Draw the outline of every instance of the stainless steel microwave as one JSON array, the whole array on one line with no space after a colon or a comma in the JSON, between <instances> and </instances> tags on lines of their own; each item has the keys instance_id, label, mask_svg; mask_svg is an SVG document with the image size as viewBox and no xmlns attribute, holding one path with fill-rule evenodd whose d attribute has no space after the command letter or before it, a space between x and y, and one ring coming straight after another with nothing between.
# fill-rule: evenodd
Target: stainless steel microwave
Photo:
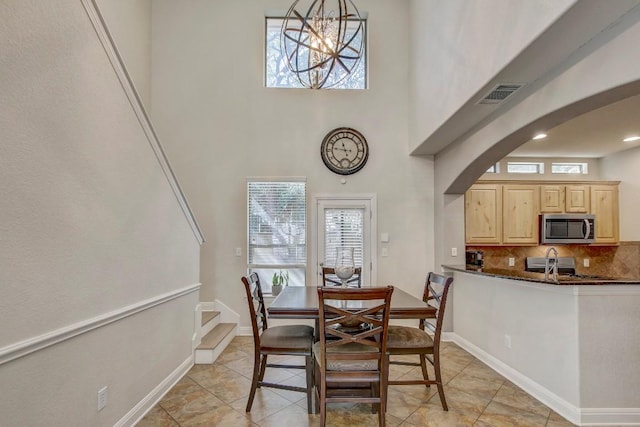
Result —
<instances>
[{"instance_id":1,"label":"stainless steel microwave","mask_svg":"<svg viewBox=\"0 0 640 427\"><path fill-rule=\"evenodd\" d=\"M540 244L589 244L594 242L595 219L595 215L589 214L544 214L540 216L541 220L540 229Z\"/></svg>"}]
</instances>

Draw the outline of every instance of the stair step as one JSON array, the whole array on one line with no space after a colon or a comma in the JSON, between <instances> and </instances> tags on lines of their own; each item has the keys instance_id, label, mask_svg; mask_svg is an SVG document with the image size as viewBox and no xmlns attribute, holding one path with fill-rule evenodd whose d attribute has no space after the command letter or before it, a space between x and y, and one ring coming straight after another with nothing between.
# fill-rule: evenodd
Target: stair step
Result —
<instances>
[{"instance_id":1,"label":"stair step","mask_svg":"<svg viewBox=\"0 0 640 427\"><path fill-rule=\"evenodd\" d=\"M202 314L202 321L201 325L203 326L210 321L215 318L221 315L219 311L204 311L200 314Z\"/></svg>"},{"instance_id":2,"label":"stair step","mask_svg":"<svg viewBox=\"0 0 640 427\"><path fill-rule=\"evenodd\" d=\"M213 330L203 337L200 345L195 350L195 364L212 364L227 346L234 339L237 325L236 323L218 323Z\"/></svg>"}]
</instances>

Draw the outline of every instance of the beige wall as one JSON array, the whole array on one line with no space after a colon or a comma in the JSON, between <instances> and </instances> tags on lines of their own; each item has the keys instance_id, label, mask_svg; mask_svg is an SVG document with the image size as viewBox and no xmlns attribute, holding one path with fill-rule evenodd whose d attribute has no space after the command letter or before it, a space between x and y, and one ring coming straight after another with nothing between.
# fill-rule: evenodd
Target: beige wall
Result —
<instances>
[{"instance_id":1,"label":"beige wall","mask_svg":"<svg viewBox=\"0 0 640 427\"><path fill-rule=\"evenodd\" d=\"M266 10L285 9L292 3L288 0L265 2L261 0L242 1L192 2L188 9L176 1L161 0L153 2L153 75L152 84L153 118L161 139L195 209L207 239L202 252L202 299L206 302L218 297L243 316L243 326L249 326L240 278L246 271L246 176L306 176L309 202L316 193L377 193L378 232L389 232L388 257L378 257L377 277L380 284L392 283L419 295L427 272L434 268L432 159L408 157L408 82L408 3L373 0L362 3L360 9L369 14L370 88L364 91L267 89L263 87L264 16ZM353 127L366 135L371 154L364 169L340 183L341 177L327 170L320 157L320 145L325 133L339 126ZM307 284L317 283L309 267ZM242 247L243 257L234 256L235 247ZM312 242L313 227L309 223L308 238Z\"/></svg>"},{"instance_id":2,"label":"beige wall","mask_svg":"<svg viewBox=\"0 0 640 427\"><path fill-rule=\"evenodd\" d=\"M73 0L46 2L35 0L9 0L0 3L0 94L0 250L2 295L0 299L0 411L3 425L24 426L114 425L191 356L194 310L198 300L199 244L120 84L81 2ZM105 385L110 392L106 409L97 412L97 391ZM194 291L179 295L185 287ZM176 296L165 303L164 296Z\"/></svg>"},{"instance_id":3,"label":"beige wall","mask_svg":"<svg viewBox=\"0 0 640 427\"><path fill-rule=\"evenodd\" d=\"M602 175L604 179L618 180L621 181L619 187L620 225L620 238L624 241L640 241L640 225L638 222L638 212L640 212L640 148L633 148L603 158L601 162Z\"/></svg>"},{"instance_id":4,"label":"beige wall","mask_svg":"<svg viewBox=\"0 0 640 427\"><path fill-rule=\"evenodd\" d=\"M147 109L151 107L151 84L150 80L151 74L151 14L152 0L97 0L96 2L113 38L119 52L132 79L139 96Z\"/></svg>"},{"instance_id":5,"label":"beige wall","mask_svg":"<svg viewBox=\"0 0 640 427\"><path fill-rule=\"evenodd\" d=\"M543 32L551 23L577 1L575 0L489 0L479 1L457 0L410 0L411 54L409 58L411 83L410 102L410 152L432 134L464 104L484 86Z\"/></svg>"}]
</instances>

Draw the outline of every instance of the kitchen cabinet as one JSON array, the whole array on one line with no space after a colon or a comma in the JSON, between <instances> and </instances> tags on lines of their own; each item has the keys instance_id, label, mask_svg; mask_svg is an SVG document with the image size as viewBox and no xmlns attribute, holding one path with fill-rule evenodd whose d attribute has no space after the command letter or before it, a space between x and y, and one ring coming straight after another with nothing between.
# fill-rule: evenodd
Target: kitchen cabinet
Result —
<instances>
[{"instance_id":1,"label":"kitchen cabinet","mask_svg":"<svg viewBox=\"0 0 640 427\"><path fill-rule=\"evenodd\" d=\"M561 185L540 185L540 213L563 213L565 210L565 186Z\"/></svg>"},{"instance_id":2,"label":"kitchen cabinet","mask_svg":"<svg viewBox=\"0 0 640 427\"><path fill-rule=\"evenodd\" d=\"M502 186L497 184L475 184L469 189L465 195L465 236L467 244L500 244L502 235Z\"/></svg>"},{"instance_id":3,"label":"kitchen cabinet","mask_svg":"<svg viewBox=\"0 0 640 427\"><path fill-rule=\"evenodd\" d=\"M576 185L542 184L540 187L540 213L588 213L590 210L590 185Z\"/></svg>"},{"instance_id":4,"label":"kitchen cabinet","mask_svg":"<svg viewBox=\"0 0 640 427\"><path fill-rule=\"evenodd\" d=\"M612 181L590 181L583 183L544 181L494 181L476 183L465 193L465 231L466 243L470 245L537 245L539 241L539 215L545 213L590 213L595 215L595 244L614 245L619 243L618 182Z\"/></svg>"},{"instance_id":5,"label":"kitchen cabinet","mask_svg":"<svg viewBox=\"0 0 640 427\"><path fill-rule=\"evenodd\" d=\"M590 192L590 213L595 215L595 244L619 244L619 238L618 185L591 185Z\"/></svg>"},{"instance_id":6,"label":"kitchen cabinet","mask_svg":"<svg viewBox=\"0 0 640 427\"><path fill-rule=\"evenodd\" d=\"M540 185L526 185L514 184L514 185L503 185L503 233L502 244L537 244L539 240L539 229L538 218L540 211L539 203L540 193Z\"/></svg>"},{"instance_id":7,"label":"kitchen cabinet","mask_svg":"<svg viewBox=\"0 0 640 427\"><path fill-rule=\"evenodd\" d=\"M565 189L566 200L565 207L565 213L589 213L590 209L590 185L567 185Z\"/></svg>"}]
</instances>

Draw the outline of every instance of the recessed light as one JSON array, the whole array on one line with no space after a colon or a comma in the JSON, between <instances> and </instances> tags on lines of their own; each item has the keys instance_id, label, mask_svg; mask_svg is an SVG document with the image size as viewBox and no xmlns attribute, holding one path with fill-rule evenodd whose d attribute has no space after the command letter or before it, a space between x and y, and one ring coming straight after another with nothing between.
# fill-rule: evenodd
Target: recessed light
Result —
<instances>
[{"instance_id":1,"label":"recessed light","mask_svg":"<svg viewBox=\"0 0 640 427\"><path fill-rule=\"evenodd\" d=\"M625 142L630 142L638 140L640 140L640 136L630 136L632 137L628 137L622 140Z\"/></svg>"},{"instance_id":2,"label":"recessed light","mask_svg":"<svg viewBox=\"0 0 640 427\"><path fill-rule=\"evenodd\" d=\"M546 138L547 136L548 135L544 133L540 133L536 135L533 138L533 140L537 140Z\"/></svg>"}]
</instances>

